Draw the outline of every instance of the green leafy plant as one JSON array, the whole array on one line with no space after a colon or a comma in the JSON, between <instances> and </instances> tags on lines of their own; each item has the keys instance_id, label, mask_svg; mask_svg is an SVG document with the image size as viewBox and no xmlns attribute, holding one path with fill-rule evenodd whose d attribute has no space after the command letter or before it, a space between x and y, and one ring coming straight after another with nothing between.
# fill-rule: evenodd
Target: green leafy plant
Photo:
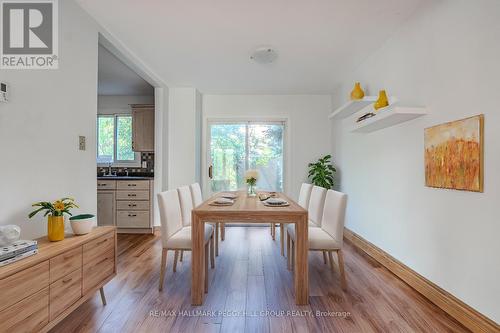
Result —
<instances>
[{"instance_id":1,"label":"green leafy plant","mask_svg":"<svg viewBox=\"0 0 500 333\"><path fill-rule=\"evenodd\" d=\"M39 202L32 205L34 207L40 207L35 210L29 214L29 218L31 218L37 214L38 212L45 211L44 216L50 215L55 216L63 216L63 214L67 214L71 216L70 209L73 208L79 208L79 206L75 203L73 198L63 198L52 202Z\"/></svg>"},{"instance_id":2,"label":"green leafy plant","mask_svg":"<svg viewBox=\"0 0 500 333\"><path fill-rule=\"evenodd\" d=\"M308 163L309 169L308 177L314 185L329 189L333 188L334 184L334 175L336 170L331 163L331 155L326 155L318 160L316 163Z\"/></svg>"}]
</instances>

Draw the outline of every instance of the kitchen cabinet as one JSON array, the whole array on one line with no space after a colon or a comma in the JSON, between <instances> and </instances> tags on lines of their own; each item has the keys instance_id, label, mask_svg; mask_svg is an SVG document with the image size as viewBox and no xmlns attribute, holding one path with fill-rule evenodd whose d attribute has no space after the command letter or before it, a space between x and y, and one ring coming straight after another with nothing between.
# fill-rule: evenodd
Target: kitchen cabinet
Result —
<instances>
[{"instance_id":1,"label":"kitchen cabinet","mask_svg":"<svg viewBox=\"0 0 500 333\"><path fill-rule=\"evenodd\" d=\"M115 195L115 190L97 190L97 217L98 225L103 226L111 226L115 225L116 204Z\"/></svg>"},{"instance_id":2,"label":"kitchen cabinet","mask_svg":"<svg viewBox=\"0 0 500 333\"><path fill-rule=\"evenodd\" d=\"M153 233L153 179L129 180L125 179L117 180L104 180L100 179L97 184L98 194L98 225L112 225L116 226L119 233Z\"/></svg>"},{"instance_id":3,"label":"kitchen cabinet","mask_svg":"<svg viewBox=\"0 0 500 333\"><path fill-rule=\"evenodd\" d=\"M132 109L132 147L133 151L140 152L154 152L154 132L155 126L154 117L155 119L154 105L131 105Z\"/></svg>"}]
</instances>

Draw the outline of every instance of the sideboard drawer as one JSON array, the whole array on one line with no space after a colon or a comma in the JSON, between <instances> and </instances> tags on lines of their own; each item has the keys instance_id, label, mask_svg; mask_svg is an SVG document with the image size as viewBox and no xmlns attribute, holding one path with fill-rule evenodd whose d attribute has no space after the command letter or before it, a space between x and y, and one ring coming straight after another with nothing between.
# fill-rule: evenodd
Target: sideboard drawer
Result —
<instances>
[{"instance_id":1,"label":"sideboard drawer","mask_svg":"<svg viewBox=\"0 0 500 333\"><path fill-rule=\"evenodd\" d=\"M149 210L150 208L150 202L148 201L117 201L117 209L120 210Z\"/></svg>"},{"instance_id":2,"label":"sideboard drawer","mask_svg":"<svg viewBox=\"0 0 500 333\"><path fill-rule=\"evenodd\" d=\"M26 298L12 306L0 312L0 332L39 332L49 321L49 288L47 287L42 290ZM47 271L47 280L48 278L48 269Z\"/></svg>"},{"instance_id":3,"label":"sideboard drawer","mask_svg":"<svg viewBox=\"0 0 500 333\"><path fill-rule=\"evenodd\" d=\"M126 180L128 181L118 181L117 185L117 189L122 190L149 190L150 186L149 185L149 181L147 180L142 180L130 181Z\"/></svg>"},{"instance_id":4,"label":"sideboard drawer","mask_svg":"<svg viewBox=\"0 0 500 333\"><path fill-rule=\"evenodd\" d=\"M80 246L67 252L50 259L50 281L51 283L72 272L81 267L82 263L82 246Z\"/></svg>"},{"instance_id":5,"label":"sideboard drawer","mask_svg":"<svg viewBox=\"0 0 500 333\"><path fill-rule=\"evenodd\" d=\"M149 211L117 211L116 223L118 227L129 228L150 228L150 218Z\"/></svg>"},{"instance_id":6,"label":"sideboard drawer","mask_svg":"<svg viewBox=\"0 0 500 333\"><path fill-rule=\"evenodd\" d=\"M101 190L106 189L112 190L116 189L116 181L114 180L98 180L97 183L97 189Z\"/></svg>"},{"instance_id":7,"label":"sideboard drawer","mask_svg":"<svg viewBox=\"0 0 500 333\"><path fill-rule=\"evenodd\" d=\"M117 191L116 194L116 199L119 200L149 200L149 191L145 191L141 190L142 191Z\"/></svg>"},{"instance_id":8,"label":"sideboard drawer","mask_svg":"<svg viewBox=\"0 0 500 333\"><path fill-rule=\"evenodd\" d=\"M27 269L21 271L0 280L0 311L16 303L30 295L31 295L45 287L48 287L49 281L49 261L47 260Z\"/></svg>"},{"instance_id":9,"label":"sideboard drawer","mask_svg":"<svg viewBox=\"0 0 500 333\"><path fill-rule=\"evenodd\" d=\"M53 320L60 314L79 299L82 295L82 271L81 267L79 269L61 278L50 285L50 320Z\"/></svg>"},{"instance_id":10,"label":"sideboard drawer","mask_svg":"<svg viewBox=\"0 0 500 333\"><path fill-rule=\"evenodd\" d=\"M110 248L112 249L105 253L101 254L99 258L92 261L84 265L83 270L83 278L82 291L84 294L88 292L110 276L114 274L115 260L115 255L114 248Z\"/></svg>"},{"instance_id":11,"label":"sideboard drawer","mask_svg":"<svg viewBox=\"0 0 500 333\"><path fill-rule=\"evenodd\" d=\"M102 236L83 245L83 265L97 261L101 258L103 254L113 248L114 248L115 242L114 237L114 233L109 233Z\"/></svg>"}]
</instances>

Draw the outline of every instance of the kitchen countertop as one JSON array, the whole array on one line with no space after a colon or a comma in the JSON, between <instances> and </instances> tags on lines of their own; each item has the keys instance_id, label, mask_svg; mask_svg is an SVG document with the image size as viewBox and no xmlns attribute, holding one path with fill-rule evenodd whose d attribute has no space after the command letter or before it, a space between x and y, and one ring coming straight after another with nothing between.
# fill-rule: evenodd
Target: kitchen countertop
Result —
<instances>
[{"instance_id":1,"label":"kitchen countertop","mask_svg":"<svg viewBox=\"0 0 500 333\"><path fill-rule=\"evenodd\" d=\"M97 179L100 180L153 180L154 178L155 177L145 176L97 176Z\"/></svg>"}]
</instances>

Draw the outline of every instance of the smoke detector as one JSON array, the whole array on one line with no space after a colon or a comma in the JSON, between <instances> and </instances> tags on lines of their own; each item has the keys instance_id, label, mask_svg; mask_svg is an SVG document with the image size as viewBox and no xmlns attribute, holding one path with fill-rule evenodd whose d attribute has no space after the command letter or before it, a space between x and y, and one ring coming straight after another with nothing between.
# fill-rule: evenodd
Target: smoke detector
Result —
<instances>
[{"instance_id":1,"label":"smoke detector","mask_svg":"<svg viewBox=\"0 0 500 333\"><path fill-rule=\"evenodd\" d=\"M255 50L251 53L250 59L256 63L261 64L267 64L272 63L276 60L278 56L277 52L273 49L269 47L260 47Z\"/></svg>"}]
</instances>

